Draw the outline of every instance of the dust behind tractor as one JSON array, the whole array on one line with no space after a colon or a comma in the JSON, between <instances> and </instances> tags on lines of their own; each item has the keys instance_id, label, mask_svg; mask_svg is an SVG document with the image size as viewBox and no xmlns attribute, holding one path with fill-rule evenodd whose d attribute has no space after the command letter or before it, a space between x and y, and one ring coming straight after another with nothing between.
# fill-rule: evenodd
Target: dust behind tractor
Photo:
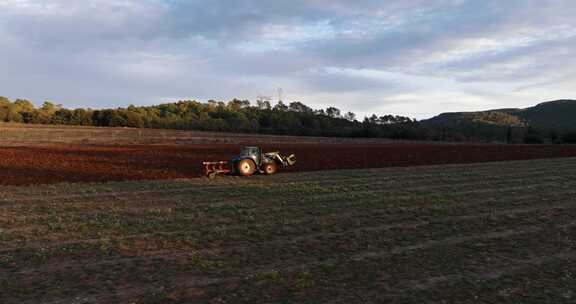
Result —
<instances>
[{"instance_id":1,"label":"dust behind tractor","mask_svg":"<svg viewBox=\"0 0 576 304\"><path fill-rule=\"evenodd\" d=\"M232 174L243 176L250 176L256 173L259 173L269 175L275 174L280 166L286 167L295 165L296 161L295 155L284 156L277 152L271 152L263 153L261 147L244 147L239 154L234 157L229 161L203 162L205 176L211 179L216 177L217 175ZM230 163L232 168L227 168Z\"/></svg>"}]
</instances>

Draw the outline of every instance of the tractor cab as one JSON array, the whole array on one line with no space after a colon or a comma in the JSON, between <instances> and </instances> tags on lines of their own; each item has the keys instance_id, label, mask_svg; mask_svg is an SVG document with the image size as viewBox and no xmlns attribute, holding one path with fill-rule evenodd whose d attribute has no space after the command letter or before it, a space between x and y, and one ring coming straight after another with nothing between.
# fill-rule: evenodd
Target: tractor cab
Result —
<instances>
[{"instance_id":1,"label":"tractor cab","mask_svg":"<svg viewBox=\"0 0 576 304\"><path fill-rule=\"evenodd\" d=\"M249 147L243 147L238 155L234 158L233 162L237 162L244 159L251 159L255 164L258 168L261 165L262 161L262 152L260 148L252 146L247 146Z\"/></svg>"}]
</instances>

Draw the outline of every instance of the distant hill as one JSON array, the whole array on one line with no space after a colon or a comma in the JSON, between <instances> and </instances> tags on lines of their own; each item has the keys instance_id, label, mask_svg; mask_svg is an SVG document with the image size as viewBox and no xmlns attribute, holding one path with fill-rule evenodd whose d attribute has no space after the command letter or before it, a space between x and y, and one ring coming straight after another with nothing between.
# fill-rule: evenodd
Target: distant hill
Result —
<instances>
[{"instance_id":1,"label":"distant hill","mask_svg":"<svg viewBox=\"0 0 576 304\"><path fill-rule=\"evenodd\" d=\"M473 124L503 126L523 127L530 126L541 129L560 130L576 130L576 100L558 100L556 101L544 102L533 107L522 109L499 109L475 112L466 112L444 113L430 119L421 122L428 125L442 125L446 126L469 125Z\"/></svg>"}]
</instances>

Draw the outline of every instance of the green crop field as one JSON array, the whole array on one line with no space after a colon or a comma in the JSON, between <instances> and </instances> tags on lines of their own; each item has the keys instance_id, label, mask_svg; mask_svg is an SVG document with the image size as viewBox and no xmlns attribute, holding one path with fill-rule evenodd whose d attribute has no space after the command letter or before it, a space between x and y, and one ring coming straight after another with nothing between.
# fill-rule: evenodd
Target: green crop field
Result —
<instances>
[{"instance_id":1,"label":"green crop field","mask_svg":"<svg viewBox=\"0 0 576 304\"><path fill-rule=\"evenodd\" d=\"M0 187L0 303L397 303L576 303L576 158L462 165L315 172L246 178L228 177L211 181L202 179L20 187Z\"/></svg>"}]
</instances>

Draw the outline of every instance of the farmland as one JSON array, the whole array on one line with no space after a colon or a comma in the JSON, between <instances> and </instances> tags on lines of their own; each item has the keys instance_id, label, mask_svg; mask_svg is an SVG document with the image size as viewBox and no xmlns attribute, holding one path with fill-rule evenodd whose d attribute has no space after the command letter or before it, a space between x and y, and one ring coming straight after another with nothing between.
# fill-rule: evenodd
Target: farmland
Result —
<instances>
[{"instance_id":1,"label":"farmland","mask_svg":"<svg viewBox=\"0 0 576 304\"><path fill-rule=\"evenodd\" d=\"M576 297L574 223L576 212L576 146L563 145L519 145L394 142L390 140L300 137L176 131L9 125L2 125L0 155L0 303L360 303L574 303ZM222 177L215 180L201 179L201 160L227 160L246 144L298 155L298 165L276 176Z\"/></svg>"},{"instance_id":2,"label":"farmland","mask_svg":"<svg viewBox=\"0 0 576 304\"><path fill-rule=\"evenodd\" d=\"M576 299L576 250L573 236L576 231L576 158L474 164L308 172L244 178L227 177L215 180L193 179L0 187L0 303L514 303L574 303Z\"/></svg>"},{"instance_id":3,"label":"farmland","mask_svg":"<svg viewBox=\"0 0 576 304\"><path fill-rule=\"evenodd\" d=\"M108 128L10 125L0 125L0 185L25 185L70 182L99 182L133 180L189 178L199 177L202 173L201 161L229 160L244 145L260 145L267 151L280 151L286 154L296 153L298 160L297 167L280 170L295 172L327 170L373 168L482 162L567 157L576 157L576 146L558 145L449 144L445 143L395 142L389 140L303 137L158 130L148 130Z\"/></svg>"}]
</instances>

